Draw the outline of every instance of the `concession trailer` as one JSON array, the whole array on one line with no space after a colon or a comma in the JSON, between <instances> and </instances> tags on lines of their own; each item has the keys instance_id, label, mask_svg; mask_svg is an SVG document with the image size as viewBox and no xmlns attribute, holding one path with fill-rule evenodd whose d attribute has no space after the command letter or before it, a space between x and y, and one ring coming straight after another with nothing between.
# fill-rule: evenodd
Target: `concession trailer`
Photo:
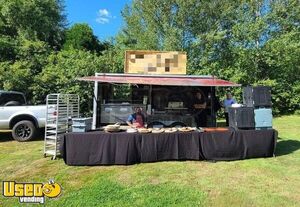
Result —
<instances>
[{"instance_id":1,"label":"concession trailer","mask_svg":"<svg viewBox=\"0 0 300 207\"><path fill-rule=\"evenodd\" d=\"M195 92L200 92L206 101L207 105L203 110L203 114L207 120L207 126L216 126L216 109L215 105L218 100L215 95L216 87L231 87L240 85L224 80L218 79L212 76L178 75L127 74L109 73L97 73L93 76L80 78L81 80L94 82L93 122L94 129L102 125L110 123L126 123L127 117L133 113L135 107L141 107L147 118L147 123L154 125L162 125L173 126L177 125L190 126L195 126L194 116L192 106ZM126 100L121 100L115 99L115 95L120 84L126 85L129 90Z\"/></svg>"}]
</instances>

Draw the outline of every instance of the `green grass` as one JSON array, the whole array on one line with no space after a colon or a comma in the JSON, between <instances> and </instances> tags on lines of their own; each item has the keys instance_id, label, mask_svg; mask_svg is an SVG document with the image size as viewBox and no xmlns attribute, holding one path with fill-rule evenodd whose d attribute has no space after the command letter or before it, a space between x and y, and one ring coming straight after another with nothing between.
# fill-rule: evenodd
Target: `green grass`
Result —
<instances>
[{"instance_id":1,"label":"green grass","mask_svg":"<svg viewBox=\"0 0 300 207\"><path fill-rule=\"evenodd\" d=\"M63 193L58 199L46 199L46 206L219 206L300 206L300 116L283 116L274 120L274 126L279 132L279 138L276 151L277 157L227 162L221 162L213 163L201 161L171 162L164 162L141 164L129 166L107 166L85 167L74 167L65 165L62 159L52 161L48 158L43 158L43 141L35 141L24 143L13 142L7 133L0 135L0 180L15 180L21 182L47 182L48 179L53 178L63 186ZM0 195L0 206L19 206L18 200L14 198L5 198Z\"/></svg>"}]
</instances>

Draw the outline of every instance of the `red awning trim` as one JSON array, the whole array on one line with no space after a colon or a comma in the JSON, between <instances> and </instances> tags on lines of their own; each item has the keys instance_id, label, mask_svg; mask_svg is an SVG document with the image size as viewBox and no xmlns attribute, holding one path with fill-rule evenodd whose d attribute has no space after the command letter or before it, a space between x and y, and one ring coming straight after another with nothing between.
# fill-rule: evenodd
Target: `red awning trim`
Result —
<instances>
[{"instance_id":1,"label":"red awning trim","mask_svg":"<svg viewBox=\"0 0 300 207\"><path fill-rule=\"evenodd\" d=\"M92 81L108 83L132 84L151 85L157 85L178 86L234 86L239 86L241 85L232 82L220 79L210 76L206 76L184 75L150 75L128 74L116 74L103 73L99 74L96 74L96 76L90 76L79 78L77 80L86 81Z\"/></svg>"}]
</instances>

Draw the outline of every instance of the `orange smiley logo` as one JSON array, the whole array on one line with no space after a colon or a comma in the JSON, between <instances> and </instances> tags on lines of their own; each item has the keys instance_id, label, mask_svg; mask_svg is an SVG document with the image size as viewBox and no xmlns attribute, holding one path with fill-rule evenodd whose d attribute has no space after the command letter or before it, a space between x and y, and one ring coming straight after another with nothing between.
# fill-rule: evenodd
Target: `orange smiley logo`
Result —
<instances>
[{"instance_id":1,"label":"orange smiley logo","mask_svg":"<svg viewBox=\"0 0 300 207\"><path fill-rule=\"evenodd\" d=\"M60 195L61 191L61 186L53 181L54 180L50 180L49 183L43 185L43 191L44 195L50 198L54 198Z\"/></svg>"}]
</instances>

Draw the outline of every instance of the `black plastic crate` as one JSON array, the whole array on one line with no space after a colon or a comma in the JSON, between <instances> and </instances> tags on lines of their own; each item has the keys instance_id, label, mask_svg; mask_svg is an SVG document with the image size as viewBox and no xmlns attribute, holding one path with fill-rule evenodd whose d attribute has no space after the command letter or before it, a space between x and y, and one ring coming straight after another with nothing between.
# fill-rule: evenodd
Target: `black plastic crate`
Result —
<instances>
[{"instance_id":1,"label":"black plastic crate","mask_svg":"<svg viewBox=\"0 0 300 207\"><path fill-rule=\"evenodd\" d=\"M264 107L269 108L272 106L271 97L271 87L265 86L258 86L252 87L254 86L243 87L243 103L248 107L253 107L257 108Z\"/></svg>"},{"instance_id":2,"label":"black plastic crate","mask_svg":"<svg viewBox=\"0 0 300 207\"><path fill-rule=\"evenodd\" d=\"M252 107L236 107L238 108L233 107L229 107L228 110L229 122L229 126L234 128L237 129L254 129L255 127L254 112L254 108Z\"/></svg>"}]
</instances>

